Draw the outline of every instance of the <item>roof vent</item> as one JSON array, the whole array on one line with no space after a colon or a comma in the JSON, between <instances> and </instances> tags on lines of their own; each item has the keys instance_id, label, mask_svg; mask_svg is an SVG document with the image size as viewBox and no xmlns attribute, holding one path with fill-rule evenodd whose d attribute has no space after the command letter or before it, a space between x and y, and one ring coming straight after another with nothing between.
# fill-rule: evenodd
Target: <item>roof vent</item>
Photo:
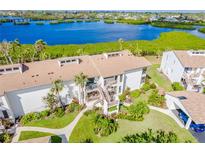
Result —
<instances>
[{"instance_id":1,"label":"roof vent","mask_svg":"<svg viewBox=\"0 0 205 154\"><path fill-rule=\"evenodd\" d=\"M22 64L13 64L15 65L10 65L0 66L0 74L5 74L14 73L18 73L18 72L22 73L23 68L22 70Z\"/></svg>"},{"instance_id":2,"label":"roof vent","mask_svg":"<svg viewBox=\"0 0 205 154\"><path fill-rule=\"evenodd\" d=\"M77 57L65 57L67 58L62 58L58 60L59 65L62 66L66 65L67 64L79 64L80 63L80 59Z\"/></svg>"},{"instance_id":3,"label":"roof vent","mask_svg":"<svg viewBox=\"0 0 205 154\"><path fill-rule=\"evenodd\" d=\"M112 53L104 53L104 55L106 59L114 57L122 56L123 54L119 52L116 52Z\"/></svg>"}]
</instances>

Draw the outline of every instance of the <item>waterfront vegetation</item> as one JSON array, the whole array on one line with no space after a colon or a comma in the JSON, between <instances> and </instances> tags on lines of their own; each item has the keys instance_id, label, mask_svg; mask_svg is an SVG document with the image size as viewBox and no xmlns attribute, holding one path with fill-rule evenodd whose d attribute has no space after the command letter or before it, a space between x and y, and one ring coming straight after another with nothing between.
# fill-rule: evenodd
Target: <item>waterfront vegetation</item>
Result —
<instances>
[{"instance_id":1,"label":"waterfront vegetation","mask_svg":"<svg viewBox=\"0 0 205 154\"><path fill-rule=\"evenodd\" d=\"M44 25L44 22L36 22L36 25Z\"/></svg>"},{"instance_id":2,"label":"waterfront vegetation","mask_svg":"<svg viewBox=\"0 0 205 154\"><path fill-rule=\"evenodd\" d=\"M53 135L54 134L44 132L34 131L22 131L19 138L19 141L27 140L30 139L42 137L49 136Z\"/></svg>"},{"instance_id":3,"label":"waterfront vegetation","mask_svg":"<svg viewBox=\"0 0 205 154\"><path fill-rule=\"evenodd\" d=\"M205 28L200 28L198 31L202 33L205 33Z\"/></svg>"},{"instance_id":4,"label":"waterfront vegetation","mask_svg":"<svg viewBox=\"0 0 205 154\"><path fill-rule=\"evenodd\" d=\"M192 24L184 23L169 22L162 22L158 21L160 22L151 22L151 25L157 27L161 27L172 28L181 29L194 30L195 28Z\"/></svg>"},{"instance_id":5,"label":"waterfront vegetation","mask_svg":"<svg viewBox=\"0 0 205 154\"><path fill-rule=\"evenodd\" d=\"M191 49L195 50L200 49L205 49L205 39L200 38L191 34L184 32L169 32L165 33L161 33L160 37L154 40L148 41L142 40L124 41L120 44L119 41L114 42L110 42L90 44L77 44L61 45L47 46L35 55L35 61L40 60L48 59L52 59L67 56L74 56L87 54L90 55L98 54L106 52L111 52L118 51L122 49L126 49L130 50L133 54L145 56L146 55L161 55L163 51L168 50L187 50ZM29 62L33 60L34 50L34 46L30 44L19 44L17 45L12 42L8 45L11 47L8 53L12 59L13 63L22 62ZM5 57L6 56L2 50L0 53L0 64L6 64L8 63Z\"/></svg>"},{"instance_id":6,"label":"waterfront vegetation","mask_svg":"<svg viewBox=\"0 0 205 154\"><path fill-rule=\"evenodd\" d=\"M104 23L109 24L114 24L114 21L112 20L104 20Z\"/></svg>"},{"instance_id":7,"label":"waterfront vegetation","mask_svg":"<svg viewBox=\"0 0 205 154\"><path fill-rule=\"evenodd\" d=\"M143 24L147 24L150 22L143 20L139 20L125 19L121 19L116 21L118 23L130 24L137 25Z\"/></svg>"},{"instance_id":8,"label":"waterfront vegetation","mask_svg":"<svg viewBox=\"0 0 205 154\"><path fill-rule=\"evenodd\" d=\"M29 22L14 22L14 25L29 25L31 23Z\"/></svg>"}]
</instances>

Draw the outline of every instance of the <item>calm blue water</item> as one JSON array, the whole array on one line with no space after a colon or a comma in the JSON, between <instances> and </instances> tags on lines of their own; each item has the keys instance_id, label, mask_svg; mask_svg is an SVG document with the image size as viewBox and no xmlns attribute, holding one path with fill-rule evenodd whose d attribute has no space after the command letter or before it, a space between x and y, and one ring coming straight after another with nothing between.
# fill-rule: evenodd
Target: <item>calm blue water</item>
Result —
<instances>
[{"instance_id":1,"label":"calm blue water","mask_svg":"<svg viewBox=\"0 0 205 154\"><path fill-rule=\"evenodd\" d=\"M161 28L153 27L149 25L141 25L115 24L106 24L102 22L94 22L70 23L50 25L47 21L45 25L36 25L34 21L29 25L14 25L11 23L5 23L0 26L0 41L4 40L11 41L15 39L19 39L21 43L26 44L33 44L36 40L41 39L45 40L49 45L66 44L82 44L87 43L106 42L115 41L122 37L125 40L151 40L155 39L159 37L160 33L165 32L174 31L174 29L166 28ZM186 31L200 37L205 38L205 34L200 33L196 30L175 30L176 31Z\"/></svg>"}]
</instances>

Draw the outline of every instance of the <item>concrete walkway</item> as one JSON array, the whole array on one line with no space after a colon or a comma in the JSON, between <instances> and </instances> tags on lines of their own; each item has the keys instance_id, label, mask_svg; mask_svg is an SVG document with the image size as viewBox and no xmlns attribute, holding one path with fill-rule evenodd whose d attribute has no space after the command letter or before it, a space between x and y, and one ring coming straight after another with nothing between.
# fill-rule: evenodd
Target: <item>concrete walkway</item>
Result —
<instances>
[{"instance_id":1,"label":"concrete walkway","mask_svg":"<svg viewBox=\"0 0 205 154\"><path fill-rule=\"evenodd\" d=\"M40 127L17 127L16 131L12 140L13 143L17 143L19 139L20 135L22 131L33 131L46 132L61 136L65 136L63 137L62 138L63 143L67 143L69 140L71 134L75 126L83 115L85 111L86 111L90 108L86 108L82 110L75 118L70 124L63 128L57 129L46 128Z\"/></svg>"},{"instance_id":2,"label":"concrete walkway","mask_svg":"<svg viewBox=\"0 0 205 154\"><path fill-rule=\"evenodd\" d=\"M150 109L158 111L167 115L173 119L173 121L174 119L176 123L182 128L184 128L184 126L180 120L176 117L174 113L171 113L173 112L168 109L165 109L153 106L149 106Z\"/></svg>"}]
</instances>

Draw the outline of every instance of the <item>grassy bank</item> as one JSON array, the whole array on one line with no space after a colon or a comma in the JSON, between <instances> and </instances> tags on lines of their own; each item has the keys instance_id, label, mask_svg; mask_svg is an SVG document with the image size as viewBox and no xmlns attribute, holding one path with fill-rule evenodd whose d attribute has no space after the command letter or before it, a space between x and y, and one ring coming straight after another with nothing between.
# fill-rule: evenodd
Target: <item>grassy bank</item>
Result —
<instances>
[{"instance_id":1,"label":"grassy bank","mask_svg":"<svg viewBox=\"0 0 205 154\"><path fill-rule=\"evenodd\" d=\"M29 22L14 22L14 25L29 25L31 23Z\"/></svg>"},{"instance_id":2,"label":"grassy bank","mask_svg":"<svg viewBox=\"0 0 205 154\"><path fill-rule=\"evenodd\" d=\"M143 24L147 24L150 22L143 20L138 20L124 19L120 19L122 20L117 20L117 24L118 23L130 24L137 25Z\"/></svg>"},{"instance_id":3,"label":"grassy bank","mask_svg":"<svg viewBox=\"0 0 205 154\"><path fill-rule=\"evenodd\" d=\"M114 21L110 20L104 20L104 23L109 24L114 24Z\"/></svg>"},{"instance_id":4,"label":"grassy bank","mask_svg":"<svg viewBox=\"0 0 205 154\"><path fill-rule=\"evenodd\" d=\"M157 27L172 28L181 29L192 30L196 29L192 26L194 25L181 23L166 22L152 22L151 25Z\"/></svg>"},{"instance_id":5,"label":"grassy bank","mask_svg":"<svg viewBox=\"0 0 205 154\"><path fill-rule=\"evenodd\" d=\"M186 50L189 49L205 49L205 40L185 32L169 32L167 33L162 33L159 38L151 41L136 40L134 41L127 41L123 43L123 49L129 49L131 52L136 53L140 52L140 54L145 55L153 55L160 54L162 51L166 50L177 49L175 50L182 49ZM120 44L117 42L109 42L105 43L88 44L78 45L62 45L48 46L45 51L50 54L52 58L54 58L64 56L73 56L81 54L91 54L89 55L97 54L105 52L110 52L120 50ZM80 51L81 52L76 52L76 51ZM31 45L27 45L28 47Z\"/></svg>"},{"instance_id":6,"label":"grassy bank","mask_svg":"<svg viewBox=\"0 0 205 154\"><path fill-rule=\"evenodd\" d=\"M198 31L202 33L205 33L205 28L200 28Z\"/></svg>"}]
</instances>

